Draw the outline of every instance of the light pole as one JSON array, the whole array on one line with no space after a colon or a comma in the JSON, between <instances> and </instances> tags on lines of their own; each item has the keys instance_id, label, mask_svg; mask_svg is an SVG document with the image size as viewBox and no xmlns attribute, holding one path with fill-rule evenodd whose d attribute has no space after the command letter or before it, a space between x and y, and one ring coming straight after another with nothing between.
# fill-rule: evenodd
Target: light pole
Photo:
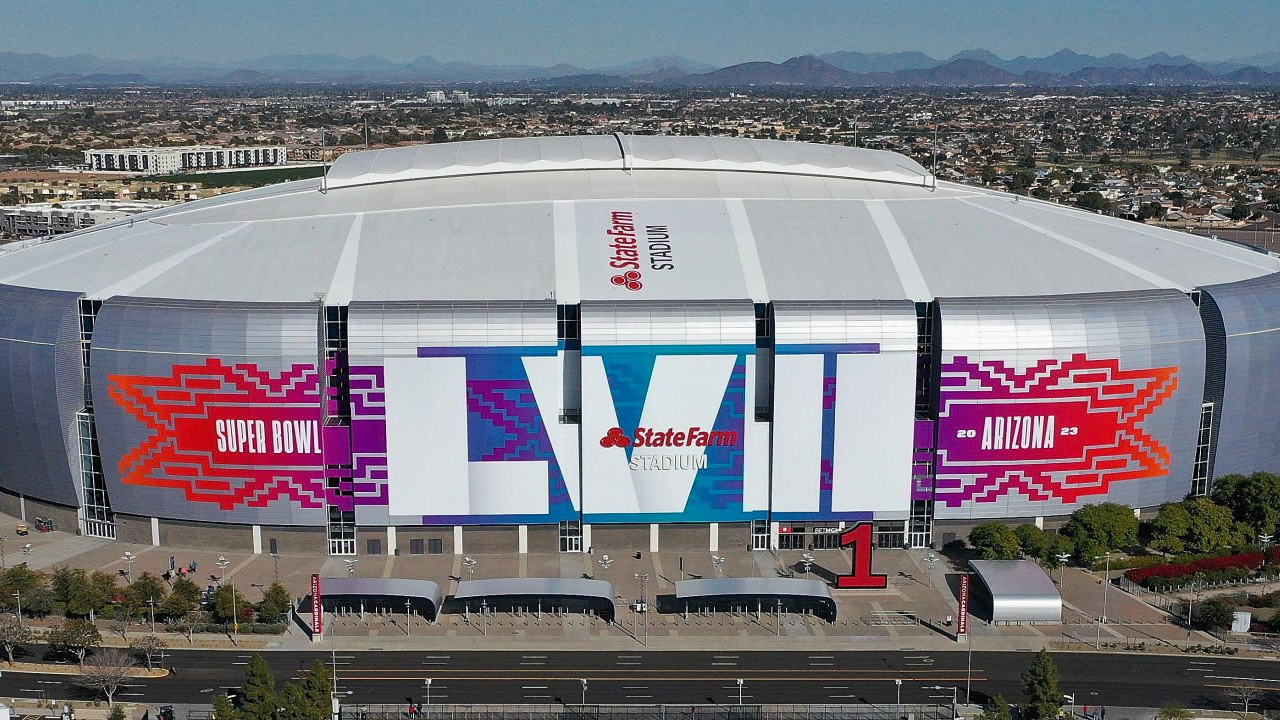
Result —
<instances>
[{"instance_id":1,"label":"light pole","mask_svg":"<svg viewBox=\"0 0 1280 720\"><path fill-rule=\"evenodd\" d=\"M22 616L21 603L20 590L13 593L13 597L15 597L17 605L17 620L20 627L22 626Z\"/></svg>"},{"instance_id":2,"label":"light pole","mask_svg":"<svg viewBox=\"0 0 1280 720\"><path fill-rule=\"evenodd\" d=\"M1068 701L1071 706L1070 714L1074 719L1075 713L1075 694L1063 694L1063 699Z\"/></svg>"},{"instance_id":3,"label":"light pole","mask_svg":"<svg viewBox=\"0 0 1280 720\"><path fill-rule=\"evenodd\" d=\"M1106 566L1105 573L1102 582L1102 609L1101 614L1098 619L1095 643L1095 648L1100 650L1100 642L1102 626L1106 621L1107 586L1109 583L1109 563L1111 554L1109 551L1105 554ZM1101 558L1095 556L1093 562Z\"/></svg>"},{"instance_id":4,"label":"light pole","mask_svg":"<svg viewBox=\"0 0 1280 720\"><path fill-rule=\"evenodd\" d=\"M431 696L432 678L425 678L426 698L426 703L429 708L431 704Z\"/></svg>"},{"instance_id":5,"label":"light pole","mask_svg":"<svg viewBox=\"0 0 1280 720\"><path fill-rule=\"evenodd\" d=\"M8 539L8 535L0 536L0 568L6 568L5 553L5 544Z\"/></svg>"},{"instance_id":6,"label":"light pole","mask_svg":"<svg viewBox=\"0 0 1280 720\"><path fill-rule=\"evenodd\" d=\"M406 635L410 635L411 607L411 600L406 598Z\"/></svg>"},{"instance_id":7,"label":"light pole","mask_svg":"<svg viewBox=\"0 0 1280 720\"><path fill-rule=\"evenodd\" d=\"M147 604L149 608L149 622L152 634L155 632L154 619L155 599L153 595L147 599Z\"/></svg>"},{"instance_id":8,"label":"light pole","mask_svg":"<svg viewBox=\"0 0 1280 720\"><path fill-rule=\"evenodd\" d=\"M744 680L741 678L737 678L736 682L738 689L738 704L740 707L743 703L743 696Z\"/></svg>"},{"instance_id":9,"label":"light pole","mask_svg":"<svg viewBox=\"0 0 1280 720\"><path fill-rule=\"evenodd\" d=\"M929 689L941 691L945 691L946 689L950 689L953 691L952 702L952 713L953 719L956 715L956 709L958 698L958 686L944 686L936 685L934 686L925 686L925 689Z\"/></svg>"},{"instance_id":10,"label":"light pole","mask_svg":"<svg viewBox=\"0 0 1280 720\"><path fill-rule=\"evenodd\" d=\"M902 682L901 678L896 678L895 681L897 697L897 704L900 710L901 704L901 692Z\"/></svg>"},{"instance_id":11,"label":"light pole","mask_svg":"<svg viewBox=\"0 0 1280 720\"><path fill-rule=\"evenodd\" d=\"M344 564L346 565L347 573L349 577L353 577L355 572L355 567L358 562L359 558L353 558L344 560Z\"/></svg>"},{"instance_id":12,"label":"light pole","mask_svg":"<svg viewBox=\"0 0 1280 720\"><path fill-rule=\"evenodd\" d=\"M120 559L125 563L124 573L125 575L127 584L131 584L131 567L133 563L137 558L132 552L126 551Z\"/></svg>"},{"instance_id":13,"label":"light pole","mask_svg":"<svg viewBox=\"0 0 1280 720\"><path fill-rule=\"evenodd\" d=\"M1271 534L1258 534L1258 540L1264 555L1264 565L1265 563L1266 553L1267 547L1275 537ZM3 540L6 538L0 538L0 566L2 566L3 550ZM1269 579L1264 582L1263 595L1268 594L1270 584Z\"/></svg>"},{"instance_id":14,"label":"light pole","mask_svg":"<svg viewBox=\"0 0 1280 720\"><path fill-rule=\"evenodd\" d=\"M473 580L474 576L474 572L477 562L473 557L468 556L464 556L463 563L468 572L468 581Z\"/></svg>"},{"instance_id":15,"label":"light pole","mask_svg":"<svg viewBox=\"0 0 1280 720\"><path fill-rule=\"evenodd\" d=\"M723 569L725 561L724 557L716 555L713 555L711 559L712 561L713 567L717 577L723 577Z\"/></svg>"},{"instance_id":16,"label":"light pole","mask_svg":"<svg viewBox=\"0 0 1280 720\"><path fill-rule=\"evenodd\" d=\"M588 686L588 680L585 678L580 679L582 692L582 705L585 706L586 702L586 694Z\"/></svg>"},{"instance_id":17,"label":"light pole","mask_svg":"<svg viewBox=\"0 0 1280 720\"><path fill-rule=\"evenodd\" d=\"M608 554L604 554L598 562L602 568L604 575L604 579L608 582L608 570L613 561Z\"/></svg>"},{"instance_id":18,"label":"light pole","mask_svg":"<svg viewBox=\"0 0 1280 720\"><path fill-rule=\"evenodd\" d=\"M233 643L238 642L238 611L236 593L233 583L228 583L228 587L231 595L232 605L232 616ZM223 574L224 579L226 568L230 566L230 561L223 556L220 556L215 564Z\"/></svg>"},{"instance_id":19,"label":"light pole","mask_svg":"<svg viewBox=\"0 0 1280 720\"><path fill-rule=\"evenodd\" d=\"M280 555L276 551L269 554L273 561L273 583L279 583L279 563Z\"/></svg>"},{"instance_id":20,"label":"light pole","mask_svg":"<svg viewBox=\"0 0 1280 720\"><path fill-rule=\"evenodd\" d=\"M644 644L647 648L649 637L649 628L647 608L647 582L649 578L649 573L638 573L633 577L642 581L642 591L640 599L637 604L640 611L644 614L645 632L645 639Z\"/></svg>"},{"instance_id":21,"label":"light pole","mask_svg":"<svg viewBox=\"0 0 1280 720\"><path fill-rule=\"evenodd\" d=\"M1059 553L1054 556L1055 560L1059 562L1060 568L1060 593L1065 587L1065 566L1070 556L1068 553Z\"/></svg>"}]
</instances>

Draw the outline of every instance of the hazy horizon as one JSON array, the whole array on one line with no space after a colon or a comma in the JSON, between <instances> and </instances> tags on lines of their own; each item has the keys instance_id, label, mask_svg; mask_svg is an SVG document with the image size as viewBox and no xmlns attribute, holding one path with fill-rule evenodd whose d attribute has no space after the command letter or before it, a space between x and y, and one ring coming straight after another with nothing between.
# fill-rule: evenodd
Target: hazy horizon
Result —
<instances>
[{"instance_id":1,"label":"hazy horizon","mask_svg":"<svg viewBox=\"0 0 1280 720\"><path fill-rule=\"evenodd\" d=\"M126 60L171 56L215 64L277 55L330 54L353 58L373 54L401 64L426 54L438 60L503 65L602 67L672 54L717 67L755 60L781 61L797 55L852 51L868 53L918 51L942 60L964 50L985 49L1003 58L1046 56L1067 48L1082 54L1143 56L1161 52L1211 63L1280 52L1280 3L1251 0L1216 2L1185 0L1117 2L1089 0L1067 3L1032 0L1018 4L988 0L966 2L818 0L801 4L654 1L643 4L487 1L464 3L430 3L413 0L277 0L273 2L225 0L215 5L188 1L134 0L128 4L78 0L30 0L0 6L0 51L66 56L83 53ZM1098 27L1123 29L1123 33L1097 33Z\"/></svg>"}]
</instances>

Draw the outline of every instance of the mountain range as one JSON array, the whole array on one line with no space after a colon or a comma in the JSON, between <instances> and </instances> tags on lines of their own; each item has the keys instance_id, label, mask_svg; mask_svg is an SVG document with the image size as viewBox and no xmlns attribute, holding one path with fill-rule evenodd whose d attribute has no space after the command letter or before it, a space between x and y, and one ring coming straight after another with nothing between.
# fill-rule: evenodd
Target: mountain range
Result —
<instances>
[{"instance_id":1,"label":"mountain range","mask_svg":"<svg viewBox=\"0 0 1280 720\"><path fill-rule=\"evenodd\" d=\"M0 52L0 83L96 86L189 84L198 85L258 85L304 83L364 84L397 83L519 83L552 88L624 87L719 88L762 86L843 87L926 86L954 87L1014 85L1053 86L1182 85L1235 85L1280 86L1280 53L1269 53L1223 62L1200 62L1182 55L1159 53L1137 58L1121 54L1094 56L1065 49L1048 56L1005 59L983 49L964 51L940 60L920 52L866 53L851 51L794 57L781 63L754 61L717 68L678 56L662 56L599 68L586 68L569 65L492 65L440 60L426 54L404 63L373 55L350 58L332 54L272 55L244 61L200 62L171 56L129 61L84 54L61 56Z\"/></svg>"}]
</instances>

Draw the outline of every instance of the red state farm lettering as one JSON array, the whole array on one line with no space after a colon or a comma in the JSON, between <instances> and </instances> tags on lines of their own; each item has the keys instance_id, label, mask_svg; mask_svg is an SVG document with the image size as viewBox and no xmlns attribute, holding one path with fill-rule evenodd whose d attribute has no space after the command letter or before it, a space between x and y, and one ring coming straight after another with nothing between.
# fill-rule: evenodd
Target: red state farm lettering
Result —
<instances>
[{"instance_id":1,"label":"red state farm lettering","mask_svg":"<svg viewBox=\"0 0 1280 720\"><path fill-rule=\"evenodd\" d=\"M219 452L255 454L321 453L319 423L313 420L283 420L219 419L215 421L216 447Z\"/></svg>"},{"instance_id":2,"label":"red state farm lettering","mask_svg":"<svg viewBox=\"0 0 1280 720\"><path fill-rule=\"evenodd\" d=\"M738 433L734 431L705 431L695 425L683 431L670 428L660 430L649 428L637 428L633 441L636 447L711 447L732 446L738 444Z\"/></svg>"},{"instance_id":3,"label":"red state farm lettering","mask_svg":"<svg viewBox=\"0 0 1280 720\"><path fill-rule=\"evenodd\" d=\"M639 251L634 214L628 211L613 211L610 218L611 226L605 233L611 237L609 247L614 251L609 261L609 266L614 269L637 270L641 268Z\"/></svg>"}]
</instances>

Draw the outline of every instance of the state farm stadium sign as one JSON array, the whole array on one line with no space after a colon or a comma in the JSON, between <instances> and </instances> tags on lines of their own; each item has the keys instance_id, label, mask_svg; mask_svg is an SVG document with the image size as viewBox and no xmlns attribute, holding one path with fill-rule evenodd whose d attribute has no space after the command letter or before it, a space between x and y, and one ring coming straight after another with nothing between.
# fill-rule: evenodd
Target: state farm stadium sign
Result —
<instances>
[{"instance_id":1,"label":"state farm stadium sign","mask_svg":"<svg viewBox=\"0 0 1280 720\"><path fill-rule=\"evenodd\" d=\"M630 437L619 427L612 428L599 440L602 448L688 448L731 447L739 445L740 433L732 430L706 430L696 426L681 430L638 427ZM682 453L632 454L629 463L630 470L665 470L704 469L708 466L706 453L700 450L696 452Z\"/></svg>"}]
</instances>

